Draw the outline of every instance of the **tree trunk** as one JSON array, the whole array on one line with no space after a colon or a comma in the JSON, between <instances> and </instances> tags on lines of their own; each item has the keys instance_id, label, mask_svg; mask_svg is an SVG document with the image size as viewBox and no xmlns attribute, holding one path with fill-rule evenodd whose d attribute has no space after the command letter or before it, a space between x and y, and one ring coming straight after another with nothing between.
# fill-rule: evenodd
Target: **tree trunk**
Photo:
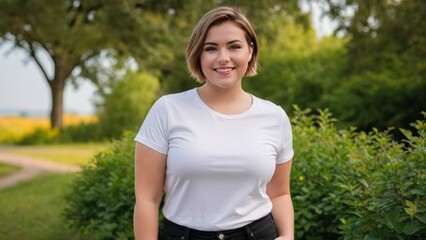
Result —
<instances>
[{"instance_id":1,"label":"tree trunk","mask_svg":"<svg viewBox=\"0 0 426 240\"><path fill-rule=\"evenodd\" d=\"M65 79L61 79L55 78L50 86L51 92L52 105L51 109L50 118L51 128L54 129L61 129L63 126L63 97L64 91Z\"/></svg>"},{"instance_id":2,"label":"tree trunk","mask_svg":"<svg viewBox=\"0 0 426 240\"><path fill-rule=\"evenodd\" d=\"M63 126L63 116L64 100L63 102L64 94L64 90L67 79L71 73L68 69L69 67L60 60L53 58L55 66L55 71L53 80L49 82L49 84L51 91L52 106L50 115L51 129L61 129Z\"/></svg>"}]
</instances>

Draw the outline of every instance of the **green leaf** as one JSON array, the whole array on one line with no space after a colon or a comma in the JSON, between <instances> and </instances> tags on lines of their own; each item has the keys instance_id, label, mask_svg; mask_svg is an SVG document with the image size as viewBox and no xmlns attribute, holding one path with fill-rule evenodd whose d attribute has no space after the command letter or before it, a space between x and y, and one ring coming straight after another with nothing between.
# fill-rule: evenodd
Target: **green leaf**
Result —
<instances>
[{"instance_id":1,"label":"green leaf","mask_svg":"<svg viewBox=\"0 0 426 240\"><path fill-rule=\"evenodd\" d=\"M416 214L415 217L420 221L425 224L426 224L426 215L420 214Z\"/></svg>"},{"instance_id":2,"label":"green leaf","mask_svg":"<svg viewBox=\"0 0 426 240\"><path fill-rule=\"evenodd\" d=\"M365 179L360 179L359 182L365 186L367 188L369 188L369 184L367 183Z\"/></svg>"},{"instance_id":3,"label":"green leaf","mask_svg":"<svg viewBox=\"0 0 426 240\"><path fill-rule=\"evenodd\" d=\"M406 200L406 204L407 208L404 208L405 212L409 215L410 215L411 219L414 216L417 211L417 209L416 205L412 202L408 200Z\"/></svg>"},{"instance_id":4,"label":"green leaf","mask_svg":"<svg viewBox=\"0 0 426 240\"><path fill-rule=\"evenodd\" d=\"M385 215L385 219L388 224L389 227L393 229L394 229L395 232L399 234L403 232L404 228L404 224L401 221L401 219L398 214L390 214L386 216Z\"/></svg>"},{"instance_id":5,"label":"green leaf","mask_svg":"<svg viewBox=\"0 0 426 240\"><path fill-rule=\"evenodd\" d=\"M366 235L365 234L364 240L379 240L380 238L378 235L373 232L374 233L370 233Z\"/></svg>"},{"instance_id":6,"label":"green leaf","mask_svg":"<svg viewBox=\"0 0 426 240\"><path fill-rule=\"evenodd\" d=\"M405 225L404 230L403 232L408 235L412 235L416 233L421 230L426 228L426 225L417 221L411 221Z\"/></svg>"},{"instance_id":7,"label":"green leaf","mask_svg":"<svg viewBox=\"0 0 426 240\"><path fill-rule=\"evenodd\" d=\"M408 193L416 195L425 196L426 196L426 192L425 190L414 188L416 189L411 189L407 191Z\"/></svg>"}]
</instances>

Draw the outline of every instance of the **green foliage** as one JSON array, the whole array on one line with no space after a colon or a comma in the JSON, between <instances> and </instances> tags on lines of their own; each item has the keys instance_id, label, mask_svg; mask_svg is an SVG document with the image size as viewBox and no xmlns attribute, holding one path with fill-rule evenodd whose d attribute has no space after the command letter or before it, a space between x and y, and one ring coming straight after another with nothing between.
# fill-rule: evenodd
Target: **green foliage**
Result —
<instances>
[{"instance_id":1,"label":"green foliage","mask_svg":"<svg viewBox=\"0 0 426 240\"><path fill-rule=\"evenodd\" d=\"M296 107L292 122L293 126L295 156L293 166L291 178L292 198L294 203L295 213L295 229L296 239L337 239L340 235L338 227L339 224L338 217L345 209L343 205L344 195L340 189L339 184L336 180L340 174L345 174L345 171L351 169L348 165L346 158L352 150L352 139L356 134L353 130L339 131L334 125L335 119L331 119L331 114L327 111L322 111L317 115L311 114L309 110L302 111Z\"/></svg>"},{"instance_id":2,"label":"green foliage","mask_svg":"<svg viewBox=\"0 0 426 240\"><path fill-rule=\"evenodd\" d=\"M64 126L60 131L58 137L58 141L56 142L63 143L76 143L95 142L102 141L104 138L101 133L99 123L95 122L89 123L83 123L85 122L74 125Z\"/></svg>"},{"instance_id":3,"label":"green foliage","mask_svg":"<svg viewBox=\"0 0 426 240\"><path fill-rule=\"evenodd\" d=\"M133 130L139 127L142 120L157 97L159 86L159 80L149 74L138 72L128 72L120 81L113 86L112 92L104 97L104 102L99 113L99 123L102 136L108 138L117 138L122 135L123 130Z\"/></svg>"},{"instance_id":4,"label":"green foliage","mask_svg":"<svg viewBox=\"0 0 426 240\"><path fill-rule=\"evenodd\" d=\"M408 130L401 129L406 138L403 144L391 140L387 132L381 132L375 131L368 134L361 134L354 139L354 143L357 149L349 159L352 163L352 170L341 177L341 186L346 192L345 204L348 209L340 220L343 224L342 229L347 239L357 239L361 236L371 239L424 239L426 235L426 160L425 156L426 144L426 128L425 121L417 121L413 126L416 130L415 134Z\"/></svg>"},{"instance_id":5,"label":"green foliage","mask_svg":"<svg viewBox=\"0 0 426 240\"><path fill-rule=\"evenodd\" d=\"M347 125L353 125L363 130L369 130L376 128L383 130L389 126L409 128L409 122L413 122L418 119L421 111L425 110L426 95L422 93L426 92L426 82L417 76L408 76L404 73L398 73L399 70L384 70L378 73L369 71L353 75L343 82L340 85L328 98L328 105L332 107L334 113Z\"/></svg>"},{"instance_id":6,"label":"green foliage","mask_svg":"<svg viewBox=\"0 0 426 240\"><path fill-rule=\"evenodd\" d=\"M348 239L420 239L426 235L426 225L424 220L426 211L425 144L425 121L419 121L413 126L417 131L413 133L407 130L401 130L407 138L404 144L393 141L390 137L388 132L380 132L376 130L368 133L356 132L354 128L347 130L337 130L328 111L322 111L317 115L310 115L308 111L301 111L296 108L293 126L296 156L292 173L292 194L295 208L296 230L297 239L335 239L341 237Z\"/></svg>"},{"instance_id":7,"label":"green foliage","mask_svg":"<svg viewBox=\"0 0 426 240\"><path fill-rule=\"evenodd\" d=\"M19 140L18 139L17 144L22 145L34 145L51 144L56 142L58 135L58 130L55 129L37 128L35 130L25 135Z\"/></svg>"},{"instance_id":8,"label":"green foliage","mask_svg":"<svg viewBox=\"0 0 426 240\"><path fill-rule=\"evenodd\" d=\"M70 190L65 198L66 202L66 207L64 211L64 216L71 228L81 233L82 236L88 239L133 239L133 209L135 201L134 192L134 133L127 132L124 136L121 141L116 141L111 148L96 155L91 164L84 166L81 173L76 176Z\"/></svg>"},{"instance_id":9,"label":"green foliage","mask_svg":"<svg viewBox=\"0 0 426 240\"><path fill-rule=\"evenodd\" d=\"M383 130L390 126L408 128L410 123L418 119L418 114L426 109L426 100L424 92L426 91L426 62L424 58L426 54L426 35L423 30L426 26L426 1L420 0L385 1L355 0L345 1L315 0L327 4L324 9L328 9L328 14L338 20L339 27L338 31L348 37L348 41L345 47L347 51L346 62L347 70L342 77L343 85L333 93L334 100L328 103L327 107L333 107L332 110L340 120L348 124L353 124L363 130L370 130L374 127Z\"/></svg>"},{"instance_id":10,"label":"green foliage","mask_svg":"<svg viewBox=\"0 0 426 240\"><path fill-rule=\"evenodd\" d=\"M19 145L38 145L58 143L73 143L80 142L78 143L91 142L98 142L104 140L105 136L101 133L99 123L83 123L85 122L74 125L70 125L65 127L59 130L57 129L37 128L33 130L35 131L30 132L14 142Z\"/></svg>"},{"instance_id":11,"label":"green foliage","mask_svg":"<svg viewBox=\"0 0 426 240\"><path fill-rule=\"evenodd\" d=\"M406 71L416 75L422 72L424 73L426 65L423 57L426 53L426 36L423 30L426 26L426 22L422 20L426 17L426 2L421 0L381 1L359 0L353 0L341 2L337 1L321 0L316 1L327 2L329 15L338 20L339 25L339 29L351 39L347 46L350 58L350 67L352 72L359 73L365 71L380 71L384 69L392 69L402 62ZM354 15L348 18L348 8L350 7Z\"/></svg>"}]
</instances>

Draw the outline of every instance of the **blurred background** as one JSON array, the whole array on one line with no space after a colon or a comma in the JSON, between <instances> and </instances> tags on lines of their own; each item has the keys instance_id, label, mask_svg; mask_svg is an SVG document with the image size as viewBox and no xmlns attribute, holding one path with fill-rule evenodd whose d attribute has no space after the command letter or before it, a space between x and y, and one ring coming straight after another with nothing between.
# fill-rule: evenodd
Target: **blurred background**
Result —
<instances>
[{"instance_id":1,"label":"blurred background","mask_svg":"<svg viewBox=\"0 0 426 240\"><path fill-rule=\"evenodd\" d=\"M292 119L301 108L307 116L328 112L337 129L351 129L355 132L388 131L391 139L400 142L407 138L398 128L414 130L413 122L423 118L421 112L426 110L426 0L385 0L381 1L361 0L265 0L261 1L225 0L170 0L148 1L126 0L63 0L59 1L39 0L10 0L0 2L0 153L25 156L40 160L75 166L89 163L95 153L106 149L127 131L133 132L138 129L151 105L161 95L188 90L199 85L188 73L185 60L186 43L196 22L207 10L220 5L236 6L243 10L251 21L259 38L259 70L257 76L246 78L243 82L245 90L261 98L270 100L283 107ZM21 228L14 229L13 224L2 229L0 220L0 239L37 239L38 232L32 237L21 233ZM0 176L9 176L22 170L14 164L1 164ZM3 191L17 191L9 196L10 204L19 196L26 196L27 190L9 188ZM23 205L9 209L12 216ZM2 238L2 231L14 233L8 237ZM76 237L71 233L60 239ZM72 177L58 177L66 182ZM0 215L1 220L12 217ZM338 235L322 235L334 238ZM47 185L53 189L60 187Z\"/></svg>"},{"instance_id":2,"label":"blurred background","mask_svg":"<svg viewBox=\"0 0 426 240\"><path fill-rule=\"evenodd\" d=\"M63 114L96 115L100 125L108 125L102 121L119 121L116 126L133 127L139 125L148 106L160 95L187 90L197 85L186 69L184 54L186 42L196 21L207 9L220 4L239 6L251 19L260 39L260 68L258 76L244 80L245 88L257 96L271 100L282 106L291 114L293 104L302 108L329 109L342 126L356 126L359 130L384 129L391 127L407 127L409 123L419 118L425 107L425 14L423 1L360 1L295 0L291 1L268 1L248 3L244 1L113 1L107 2L87 1L60 1L53 4L46 1L6 1L2 3L1 44L0 115L31 115L49 117L51 127L60 129L64 126L62 118ZM144 101L128 100L139 106L126 109L127 114L119 110L118 105L129 106L120 94L126 82L140 81L137 87L128 89L128 98L134 92ZM117 137L121 133L117 131L105 137Z\"/></svg>"}]
</instances>

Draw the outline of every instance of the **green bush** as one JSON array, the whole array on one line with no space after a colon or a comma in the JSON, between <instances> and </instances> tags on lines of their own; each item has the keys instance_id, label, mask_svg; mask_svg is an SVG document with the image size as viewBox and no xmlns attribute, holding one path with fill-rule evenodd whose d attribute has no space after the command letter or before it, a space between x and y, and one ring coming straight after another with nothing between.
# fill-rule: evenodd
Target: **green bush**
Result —
<instances>
[{"instance_id":1,"label":"green bush","mask_svg":"<svg viewBox=\"0 0 426 240\"><path fill-rule=\"evenodd\" d=\"M337 181L339 175L350 169L349 164L346 159L352 150L352 140L356 133L352 130L337 130L334 124L335 119L332 119L328 111L322 111L318 114L311 114L309 110L301 111L296 107L292 121L295 154L291 178L291 185L292 195L295 211L295 235L296 239L336 239L341 235L338 228L340 223L338 217L345 209L343 205L344 194L341 190Z\"/></svg>"},{"instance_id":2,"label":"green bush","mask_svg":"<svg viewBox=\"0 0 426 240\"><path fill-rule=\"evenodd\" d=\"M313 115L306 111L300 111L297 107L293 118L294 146L296 154L291 178L292 188L292 194L295 210L296 238L301 239L422 239L426 236L426 200L425 125L425 121L418 121L414 126L417 132L413 134L407 130L401 130L407 137L404 143L399 143L392 140L388 132L380 132L376 130L369 133L356 132L354 127L348 130L339 130L335 128L334 121L328 111L322 111L317 115Z\"/></svg>"},{"instance_id":3,"label":"green bush","mask_svg":"<svg viewBox=\"0 0 426 240\"><path fill-rule=\"evenodd\" d=\"M92 142L103 141L99 123L84 123L84 122L79 124L67 126L62 128L58 136L58 142L63 143L77 142L81 143L86 142Z\"/></svg>"},{"instance_id":4,"label":"green bush","mask_svg":"<svg viewBox=\"0 0 426 240\"><path fill-rule=\"evenodd\" d=\"M151 106L158 97L159 81L156 77L143 72L128 72L125 76L112 87L112 92L104 96L104 101L98 113L100 128L103 137L110 139L119 138L124 130L133 130L139 127L141 119L144 119Z\"/></svg>"},{"instance_id":5,"label":"green bush","mask_svg":"<svg viewBox=\"0 0 426 240\"><path fill-rule=\"evenodd\" d=\"M58 132L58 131L54 129L40 128L36 128L35 130L29 133L24 135L22 138L17 141L17 144L22 145L34 145L51 144L57 142Z\"/></svg>"},{"instance_id":6,"label":"green bush","mask_svg":"<svg viewBox=\"0 0 426 240\"><path fill-rule=\"evenodd\" d=\"M96 155L93 160L89 165L83 166L82 172L77 175L71 186L71 190L65 197L66 203L66 207L64 211L64 216L71 228L77 230L85 238L93 240L98 239L133 239L133 227L132 222L135 199L134 194L134 133L126 133L122 140L114 142L111 148Z\"/></svg>"},{"instance_id":7,"label":"green bush","mask_svg":"<svg viewBox=\"0 0 426 240\"><path fill-rule=\"evenodd\" d=\"M346 191L344 202L347 209L341 218L343 225L341 229L347 239L426 239L426 147L425 134L426 126L424 121L418 121L412 126L418 131L414 134L407 130L401 130L407 139L402 144L392 141L388 133L375 131L369 134L360 134L354 140L356 151L350 156L351 166L351 171L347 171L340 178L341 187Z\"/></svg>"},{"instance_id":8,"label":"green bush","mask_svg":"<svg viewBox=\"0 0 426 240\"><path fill-rule=\"evenodd\" d=\"M419 121L413 126L416 132L402 130L406 137L405 143L392 141L387 132L372 131L368 133L357 132L355 128L340 130L335 127L335 121L327 110L321 111L317 114L313 114L308 110L302 111L296 107L292 121L295 153L291 181L292 195L295 211L295 239L426 239L426 210L425 121ZM110 149L97 155L91 165L85 167L75 180L71 192L66 196L67 205L64 215L72 227L91 239L133 239L132 220L134 201L134 133L128 133Z\"/></svg>"},{"instance_id":9,"label":"green bush","mask_svg":"<svg viewBox=\"0 0 426 240\"><path fill-rule=\"evenodd\" d=\"M59 130L55 129L41 128L37 128L33 131L25 135L20 139L15 142L20 145L37 145L59 143L73 143L96 142L101 141L106 138L102 136L100 128L99 123L78 123L80 124L66 126Z\"/></svg>"},{"instance_id":10,"label":"green bush","mask_svg":"<svg viewBox=\"0 0 426 240\"><path fill-rule=\"evenodd\" d=\"M419 113L425 110L426 94L426 83L425 79L418 76L403 76L404 69L399 72L396 70L381 71L378 73L370 71L364 71L363 73L350 76L343 80L339 87L336 88L328 98L327 106L333 106L332 112L343 122L347 125L353 125L362 130L372 130L374 127L384 131L389 126L400 128L408 128L410 124L420 117ZM395 132L396 137L403 137L399 132Z\"/></svg>"}]
</instances>

